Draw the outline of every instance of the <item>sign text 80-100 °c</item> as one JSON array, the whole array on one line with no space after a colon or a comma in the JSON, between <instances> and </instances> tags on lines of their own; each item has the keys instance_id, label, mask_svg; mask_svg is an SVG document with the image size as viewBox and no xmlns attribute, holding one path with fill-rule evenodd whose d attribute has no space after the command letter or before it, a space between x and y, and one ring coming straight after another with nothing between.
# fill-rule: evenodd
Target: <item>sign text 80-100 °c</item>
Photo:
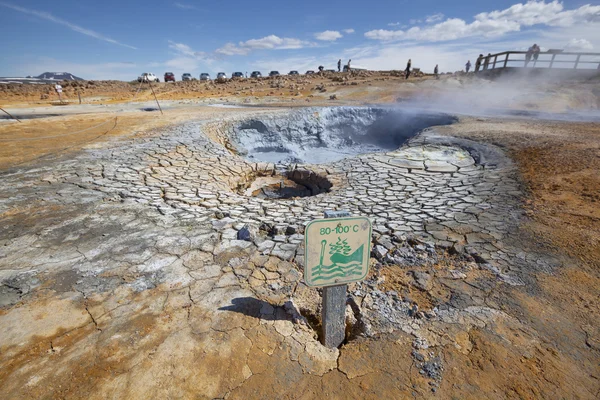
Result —
<instances>
[{"instance_id":1,"label":"sign text 80-100 \u00b0c","mask_svg":"<svg viewBox=\"0 0 600 400\"><path fill-rule=\"evenodd\" d=\"M371 222L365 217L351 217L347 218L335 218L316 220L310 223L305 230L305 259L304 278L307 285L314 287L322 287L340 285L358 281L364 279L368 273L369 265L371 238Z\"/></svg>"}]
</instances>

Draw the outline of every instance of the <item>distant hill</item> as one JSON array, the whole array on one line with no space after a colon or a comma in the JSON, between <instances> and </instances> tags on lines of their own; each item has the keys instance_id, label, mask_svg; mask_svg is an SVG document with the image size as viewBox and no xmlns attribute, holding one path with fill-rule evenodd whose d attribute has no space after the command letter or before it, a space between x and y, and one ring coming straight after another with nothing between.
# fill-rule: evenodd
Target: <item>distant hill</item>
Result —
<instances>
[{"instance_id":1,"label":"distant hill","mask_svg":"<svg viewBox=\"0 0 600 400\"><path fill-rule=\"evenodd\" d=\"M36 77L28 76L24 78L20 77L0 77L0 84L11 84L9 83L18 84L51 84L65 80L70 81L83 81L84 79L78 77L70 73L66 72L46 72Z\"/></svg>"},{"instance_id":2,"label":"distant hill","mask_svg":"<svg viewBox=\"0 0 600 400\"><path fill-rule=\"evenodd\" d=\"M70 73L66 72L46 72L36 77L35 78L43 80L56 80L63 81L61 80L76 81L80 81L84 79L75 76Z\"/></svg>"}]
</instances>

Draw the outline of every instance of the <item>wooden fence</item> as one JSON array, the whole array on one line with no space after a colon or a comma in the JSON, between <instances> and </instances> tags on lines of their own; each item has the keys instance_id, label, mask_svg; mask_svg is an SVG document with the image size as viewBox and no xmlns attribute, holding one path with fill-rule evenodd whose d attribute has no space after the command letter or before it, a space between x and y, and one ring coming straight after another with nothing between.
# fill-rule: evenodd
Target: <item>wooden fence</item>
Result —
<instances>
[{"instance_id":1,"label":"wooden fence","mask_svg":"<svg viewBox=\"0 0 600 400\"><path fill-rule=\"evenodd\" d=\"M589 70L594 69L600 70L600 53L569 52L555 51L541 52L536 55L534 54L529 58L526 51L509 51L501 53L491 54L483 57L479 68L476 64L475 72L492 69L507 68L541 68L564 69L585 69Z\"/></svg>"}]
</instances>

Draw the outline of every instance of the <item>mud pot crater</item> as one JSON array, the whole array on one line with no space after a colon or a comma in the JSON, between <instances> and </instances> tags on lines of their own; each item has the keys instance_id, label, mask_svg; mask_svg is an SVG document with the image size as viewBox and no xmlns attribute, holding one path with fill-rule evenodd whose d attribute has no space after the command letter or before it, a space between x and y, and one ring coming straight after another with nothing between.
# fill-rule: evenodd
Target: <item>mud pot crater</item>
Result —
<instances>
[{"instance_id":1,"label":"mud pot crater","mask_svg":"<svg viewBox=\"0 0 600 400\"><path fill-rule=\"evenodd\" d=\"M326 174L316 172L306 168L297 168L279 170L275 169L262 171L250 174L246 182L237 188L238 193L246 196L255 197L266 199L287 199L301 197L307 197L329 192L333 188L333 183Z\"/></svg>"},{"instance_id":2,"label":"mud pot crater","mask_svg":"<svg viewBox=\"0 0 600 400\"><path fill-rule=\"evenodd\" d=\"M229 140L237 152L251 161L285 164L320 164L333 162L356 155L395 150L424 129L434 126L451 124L458 119L446 114L378 107L335 107L333 108L311 108L299 110L283 115L260 116L246 119L234 125L229 134Z\"/></svg>"}]
</instances>

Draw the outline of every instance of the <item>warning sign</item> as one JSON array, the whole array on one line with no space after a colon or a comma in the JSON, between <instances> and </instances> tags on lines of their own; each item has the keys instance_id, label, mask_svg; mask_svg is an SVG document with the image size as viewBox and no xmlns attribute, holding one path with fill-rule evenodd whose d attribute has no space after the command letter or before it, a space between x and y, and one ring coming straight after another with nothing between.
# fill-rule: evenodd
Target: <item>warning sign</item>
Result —
<instances>
[{"instance_id":1,"label":"warning sign","mask_svg":"<svg viewBox=\"0 0 600 400\"><path fill-rule=\"evenodd\" d=\"M350 217L348 218L331 218L312 221L305 230L305 259L304 278L307 285L314 287L322 287L340 285L363 280L368 273L371 241L371 222L365 217Z\"/></svg>"}]
</instances>

